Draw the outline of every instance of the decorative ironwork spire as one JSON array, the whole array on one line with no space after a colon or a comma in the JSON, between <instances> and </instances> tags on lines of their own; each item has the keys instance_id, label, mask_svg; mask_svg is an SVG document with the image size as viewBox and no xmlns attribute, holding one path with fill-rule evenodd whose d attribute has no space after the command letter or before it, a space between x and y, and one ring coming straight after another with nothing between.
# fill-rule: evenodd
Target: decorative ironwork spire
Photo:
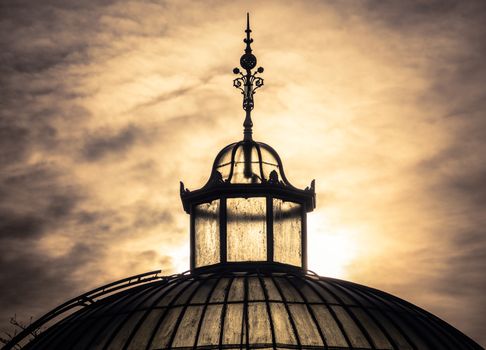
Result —
<instances>
[{"instance_id":1,"label":"decorative ironwork spire","mask_svg":"<svg viewBox=\"0 0 486 350\"><path fill-rule=\"evenodd\" d=\"M244 140L252 140L252 127L253 125L251 117L251 112L254 107L254 101L253 96L256 90L262 86L263 86L264 82L263 78L257 76L258 73L262 73L264 71L263 67L258 67L256 71L252 72L252 69L256 67L257 61L256 57L252 53L251 44L253 41L250 34L251 32L249 20L249 13L247 13L247 19L246 38L243 40L246 45L245 52L240 59L240 66L246 72L242 72L238 67L233 69L233 74L238 74L241 76L233 80L233 86L242 91L243 97L243 108L246 112L246 116L243 124L244 128Z\"/></svg>"}]
</instances>

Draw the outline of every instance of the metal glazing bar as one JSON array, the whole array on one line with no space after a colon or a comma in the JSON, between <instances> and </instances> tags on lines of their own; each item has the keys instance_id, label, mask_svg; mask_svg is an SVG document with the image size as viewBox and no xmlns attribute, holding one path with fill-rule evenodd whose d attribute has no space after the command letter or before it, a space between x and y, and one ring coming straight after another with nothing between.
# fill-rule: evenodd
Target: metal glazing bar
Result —
<instances>
[{"instance_id":1,"label":"metal glazing bar","mask_svg":"<svg viewBox=\"0 0 486 350\"><path fill-rule=\"evenodd\" d=\"M181 280L177 280L171 281L172 285L167 287L163 293L161 293L160 297L156 298L145 312L144 314L134 327L129 336L123 349L127 349L133 340L136 335L138 331L145 321L150 313L153 307L159 303L168 293L177 288L186 281L189 280L188 284L191 285L194 283L194 279L190 280L190 276L181 276ZM153 337L157 329L159 324L167 312L168 307L165 312L162 316L151 335ZM175 296L174 296L170 303L173 303L182 291L181 291ZM152 338L150 338L149 341L150 342Z\"/></svg>"},{"instance_id":2,"label":"metal glazing bar","mask_svg":"<svg viewBox=\"0 0 486 350\"><path fill-rule=\"evenodd\" d=\"M136 293L133 293L133 297L125 304L134 302L137 306L127 313L124 318L111 332L105 345L105 349L108 346L117 333L122 327L125 323L136 311L137 307L153 294L154 294L160 289L160 285L154 285L147 289L140 290ZM106 333L109 328L110 323L113 321L111 318L107 317L103 326L99 328L98 332L93 336L90 343L85 347L89 349L94 348L94 344L97 339L103 334L106 340Z\"/></svg>"},{"instance_id":3,"label":"metal glazing bar","mask_svg":"<svg viewBox=\"0 0 486 350\"><path fill-rule=\"evenodd\" d=\"M303 279L309 288L311 288L326 306L329 312L338 326L349 348L353 348L352 344L350 340L349 336L345 330L340 320L337 316L332 308L323 295L315 288L314 283L310 283L308 280L309 277L305 276L304 279ZM320 285L318 287L322 288Z\"/></svg>"},{"instance_id":4,"label":"metal glazing bar","mask_svg":"<svg viewBox=\"0 0 486 350\"><path fill-rule=\"evenodd\" d=\"M257 276L259 280L264 296L265 303L268 316L270 324L271 335L272 339L272 345L274 350L276 350L277 349L275 332L273 319L272 317L270 304L269 300L268 291L264 282L261 272L257 269Z\"/></svg>"},{"instance_id":5,"label":"metal glazing bar","mask_svg":"<svg viewBox=\"0 0 486 350\"><path fill-rule=\"evenodd\" d=\"M242 144L242 142L239 142L232 150L230 172L227 179L228 182L231 182L233 175L235 163L235 155L237 150Z\"/></svg>"},{"instance_id":6,"label":"metal glazing bar","mask_svg":"<svg viewBox=\"0 0 486 350\"><path fill-rule=\"evenodd\" d=\"M258 157L259 168L261 180L263 181L269 179L265 179L264 173L263 170L263 165L264 161L263 160L261 151L260 147L258 143L255 143L255 147L257 151Z\"/></svg>"},{"instance_id":7,"label":"metal glazing bar","mask_svg":"<svg viewBox=\"0 0 486 350\"><path fill-rule=\"evenodd\" d=\"M195 241L196 239L195 234L196 236L195 227L195 217L196 213L195 206L193 203L190 207L190 269L193 270L196 266L196 256Z\"/></svg>"},{"instance_id":8,"label":"metal glazing bar","mask_svg":"<svg viewBox=\"0 0 486 350\"><path fill-rule=\"evenodd\" d=\"M112 333L103 348L104 350L108 349L111 344L120 331L123 327L130 319L135 313L140 312L140 311L139 307L154 295L158 293L160 289L166 287L159 284L154 286L153 286L150 291L145 291L145 296L139 300L136 307L133 308L131 312L129 312L125 318L116 328ZM92 344L91 343L88 348L92 348Z\"/></svg>"},{"instance_id":9,"label":"metal glazing bar","mask_svg":"<svg viewBox=\"0 0 486 350\"><path fill-rule=\"evenodd\" d=\"M227 199L224 195L220 199L220 215L219 217L220 221L219 225L220 229L220 263L227 263Z\"/></svg>"},{"instance_id":10,"label":"metal glazing bar","mask_svg":"<svg viewBox=\"0 0 486 350\"><path fill-rule=\"evenodd\" d=\"M13 348L17 344L30 335L32 331L40 328L49 321L58 317L64 313L76 307L86 307L85 300L92 300L97 301L95 299L118 290L127 288L137 284L142 284L157 279L161 279L165 277L159 277L160 270L156 270L122 279L94 289L75 298L69 300L45 314L31 324L25 329L12 338L10 342L4 346L3 350L8 350Z\"/></svg>"},{"instance_id":11,"label":"metal glazing bar","mask_svg":"<svg viewBox=\"0 0 486 350\"><path fill-rule=\"evenodd\" d=\"M307 219L306 206L305 202L301 202L301 246L302 260L301 264L304 271L307 270Z\"/></svg>"},{"instance_id":12,"label":"metal glazing bar","mask_svg":"<svg viewBox=\"0 0 486 350\"><path fill-rule=\"evenodd\" d=\"M289 319L292 329L294 333L298 348L300 349L302 346L295 322L292 315L288 305L286 297L282 291L282 290L279 284L274 276L270 274L269 276L273 282L278 292L282 299L284 306L289 317Z\"/></svg>"},{"instance_id":13,"label":"metal glazing bar","mask_svg":"<svg viewBox=\"0 0 486 350\"><path fill-rule=\"evenodd\" d=\"M362 333L371 347L373 349L377 349L376 345L372 339L372 338L366 329L366 327L364 327L360 321L354 314L338 294L333 292L330 288L323 283L322 279L319 284L320 284L320 286L335 298L338 302L342 304L342 308L344 309L354 322Z\"/></svg>"},{"instance_id":14,"label":"metal glazing bar","mask_svg":"<svg viewBox=\"0 0 486 350\"><path fill-rule=\"evenodd\" d=\"M241 347L243 347L243 334L245 337L246 349L248 350L250 349L249 338L249 329L248 308L248 278L246 274L244 277L243 275L244 289L243 311L242 327L241 340Z\"/></svg>"},{"instance_id":15,"label":"metal glazing bar","mask_svg":"<svg viewBox=\"0 0 486 350\"><path fill-rule=\"evenodd\" d=\"M411 346L413 350L418 350L417 345L412 341L407 333L401 327L396 324L395 320L386 313L377 303L380 302L371 297L359 289L355 288L352 290L363 298L367 300L373 306L375 310L381 314L387 321L387 323L391 324L396 330L407 342Z\"/></svg>"},{"instance_id":16,"label":"metal glazing bar","mask_svg":"<svg viewBox=\"0 0 486 350\"><path fill-rule=\"evenodd\" d=\"M289 277L288 280L289 282L292 286L297 292L304 301L304 303L306 306L309 313L310 314L313 321L316 329L317 329L323 343L325 349L328 349L328 345L325 337L320 327L316 317L313 310L312 311L311 305L304 293L296 286L294 281L293 278ZM302 277L295 274L290 275L296 278L301 279Z\"/></svg>"},{"instance_id":17,"label":"metal glazing bar","mask_svg":"<svg viewBox=\"0 0 486 350\"><path fill-rule=\"evenodd\" d=\"M435 346L429 339L430 335L428 332L424 332L424 328L417 326L416 322L412 322L406 317L402 317L399 319L403 322L418 335L423 342L427 344L432 350ZM406 308L399 302L395 302L394 300L390 300L390 295L376 289L373 296L378 300L386 305L383 299L397 307L402 310L404 314L409 314L410 310ZM357 286L358 289L362 289L367 292L365 288L361 286ZM394 311L393 308L389 310Z\"/></svg>"},{"instance_id":18,"label":"metal glazing bar","mask_svg":"<svg viewBox=\"0 0 486 350\"><path fill-rule=\"evenodd\" d=\"M398 346L394 340L390 335L388 332L367 309L356 297L345 288L340 285L337 282L336 284L331 281L327 282L333 286L333 287L338 289L340 290L356 303L378 327L382 333L383 333L390 344L393 348L394 350L398 350Z\"/></svg>"},{"instance_id":19,"label":"metal glazing bar","mask_svg":"<svg viewBox=\"0 0 486 350\"><path fill-rule=\"evenodd\" d=\"M224 333L223 335L224 329L225 319L227 308L228 302L228 298L231 287L235 278L233 275L232 277L228 277L226 278L230 278L225 290L223 305L221 313L221 326L219 338L219 349L223 349L223 339Z\"/></svg>"},{"instance_id":20,"label":"metal glazing bar","mask_svg":"<svg viewBox=\"0 0 486 350\"><path fill-rule=\"evenodd\" d=\"M188 298L185 302L173 328L173 330L168 343L166 347L171 348L178 330L178 329L187 309L189 306L191 301L201 287L204 283L204 279L195 278L194 282L198 281L199 283L194 289L191 293ZM151 342L153 342L154 337L155 333L154 333L150 343L148 344L147 349L147 350L150 348ZM160 323L159 326L160 328Z\"/></svg>"},{"instance_id":21,"label":"metal glazing bar","mask_svg":"<svg viewBox=\"0 0 486 350\"><path fill-rule=\"evenodd\" d=\"M213 278L217 280L216 281L211 288L206 298L201 315L197 328L194 343L194 349L197 349L197 346L199 338L200 333L204 319L208 305L210 301L216 287L222 279L224 277L220 274L219 277L214 276Z\"/></svg>"},{"instance_id":22,"label":"metal glazing bar","mask_svg":"<svg viewBox=\"0 0 486 350\"><path fill-rule=\"evenodd\" d=\"M274 260L274 232L273 227L274 229L273 222L273 200L272 196L267 196L266 199L266 216L267 234L267 238L266 242L267 246L267 261L269 262L273 262Z\"/></svg>"},{"instance_id":23,"label":"metal glazing bar","mask_svg":"<svg viewBox=\"0 0 486 350\"><path fill-rule=\"evenodd\" d=\"M463 339L459 340L453 335L457 335L457 330L451 327L436 316L431 314L424 310L423 310L412 304L409 305L413 312L421 316L417 319L427 327L431 327L434 333L437 334L438 339L442 339L446 338L450 341L446 344L449 346L453 343L455 349L464 345ZM443 329L444 326L450 329L452 332L444 332ZM423 322L422 318L429 321L431 322ZM437 325L440 324L441 326Z\"/></svg>"},{"instance_id":24,"label":"metal glazing bar","mask_svg":"<svg viewBox=\"0 0 486 350\"><path fill-rule=\"evenodd\" d=\"M58 349L62 350L65 346L64 343L65 339L69 339L68 342L79 343L82 337L86 338L86 336L90 328L94 327L98 322L102 322L101 318L100 316L91 318L91 322L74 322L61 331L59 335L50 341L46 346L50 349ZM102 314L109 313L119 305L131 300L136 296L128 294L110 303L105 303L98 307L92 307L91 313L86 315L86 319L89 319L90 314L99 314L100 310Z\"/></svg>"},{"instance_id":25,"label":"metal glazing bar","mask_svg":"<svg viewBox=\"0 0 486 350\"><path fill-rule=\"evenodd\" d=\"M426 332L430 338L430 334L434 334L436 336L432 339L439 341L444 348L445 349L457 349L463 346L463 342L459 342L448 332L444 332L441 327L437 327L436 321L425 314L420 312L417 312L418 317L414 317L414 320L421 325L421 328L427 330Z\"/></svg>"}]
</instances>

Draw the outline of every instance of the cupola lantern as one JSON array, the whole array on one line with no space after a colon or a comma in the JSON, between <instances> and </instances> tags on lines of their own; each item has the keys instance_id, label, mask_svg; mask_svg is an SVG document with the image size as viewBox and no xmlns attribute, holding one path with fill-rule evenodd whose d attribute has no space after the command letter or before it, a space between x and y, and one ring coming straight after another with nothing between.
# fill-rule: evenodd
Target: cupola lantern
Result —
<instances>
[{"instance_id":1,"label":"cupola lantern","mask_svg":"<svg viewBox=\"0 0 486 350\"><path fill-rule=\"evenodd\" d=\"M236 267L256 263L260 265L271 264L274 268L278 263L306 269L307 265L306 252L306 214L315 208L315 198L314 181L304 191L293 186L286 178L281 160L276 151L267 144L253 140L251 113L254 107L254 92L263 85L263 80L258 74L263 72L262 66L252 71L256 67L257 59L252 53L249 19L248 15L245 41L246 46L245 51L240 60L241 69L235 68L233 72L240 76L233 80L233 85L242 91L245 115L243 140L229 145L222 149L216 157L209 180L201 189L189 191L181 181L181 197L184 209L190 215L191 269L207 267Z\"/></svg>"},{"instance_id":2,"label":"cupola lantern","mask_svg":"<svg viewBox=\"0 0 486 350\"><path fill-rule=\"evenodd\" d=\"M224 147L216 157L208 182L198 190L188 191L181 182L181 197L184 209L190 215L191 271L166 276L154 271L125 278L89 291L54 308L17 334L5 345L4 350L22 349L27 350L104 349L147 350L284 349L307 350L329 349L338 350L484 350L481 346L439 318L416 306L382 291L342 280L319 276L306 268L306 215L315 208L314 180L307 189L297 189L286 179L280 158L273 148L252 138L251 112L254 106L253 96L256 89L264 84L262 79L254 74L263 72L262 67L252 74L258 60L252 53L249 21L247 17L246 50L240 61L243 72L235 68L234 72L239 75L233 84L242 91L245 115L243 140Z\"/></svg>"}]
</instances>

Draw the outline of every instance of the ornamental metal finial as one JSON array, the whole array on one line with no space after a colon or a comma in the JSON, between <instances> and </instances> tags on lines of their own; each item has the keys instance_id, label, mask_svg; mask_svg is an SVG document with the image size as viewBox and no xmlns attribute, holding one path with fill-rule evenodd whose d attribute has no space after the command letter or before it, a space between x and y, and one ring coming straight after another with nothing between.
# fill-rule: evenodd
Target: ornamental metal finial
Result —
<instances>
[{"instance_id":1,"label":"ornamental metal finial","mask_svg":"<svg viewBox=\"0 0 486 350\"><path fill-rule=\"evenodd\" d=\"M241 76L233 80L233 86L241 90L243 95L243 109L245 110L246 114L245 120L243 124L244 128L244 140L252 140L252 128L253 124L251 118L251 112L254 107L254 101L253 96L256 90L262 86L263 86L264 82L263 78L255 76L264 71L263 67L259 67L255 72L250 71L257 65L257 59L252 53L251 44L253 40L250 35L251 31L249 21L249 13L247 13L247 19L246 38L243 40L246 44L245 52L240 59L240 64L245 72L244 74L238 67L233 69L233 74L238 74Z\"/></svg>"}]
</instances>

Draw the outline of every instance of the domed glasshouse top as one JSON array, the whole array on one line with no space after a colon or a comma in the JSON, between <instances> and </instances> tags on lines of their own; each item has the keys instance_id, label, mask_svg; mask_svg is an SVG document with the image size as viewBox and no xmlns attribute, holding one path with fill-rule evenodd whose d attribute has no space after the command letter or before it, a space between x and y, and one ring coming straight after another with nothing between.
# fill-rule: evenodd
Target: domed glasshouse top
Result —
<instances>
[{"instance_id":1,"label":"domed glasshouse top","mask_svg":"<svg viewBox=\"0 0 486 350\"><path fill-rule=\"evenodd\" d=\"M25 349L65 350L70 349L287 349L481 349L477 344L443 321L421 309L386 293L349 282L291 271L280 271L262 268L243 271L216 271L159 278L155 281L131 288L95 302L61 321L30 343Z\"/></svg>"},{"instance_id":2,"label":"domed glasshouse top","mask_svg":"<svg viewBox=\"0 0 486 350\"><path fill-rule=\"evenodd\" d=\"M263 72L263 67L252 73L257 61L251 50L251 31L247 20L245 54L239 59L245 74L235 67L234 86L242 90L245 115L243 140L225 147L217 156L208 182L200 189L190 191L181 183L181 198L184 210L190 215L190 270L182 274L163 277L157 271L131 277L101 287L66 302L34 322L5 346L6 350L18 348L55 350L78 349L342 349L436 350L483 349L478 344L445 322L416 306L384 292L349 282L319 276L307 270L307 214L315 208L314 182L304 190L292 186L285 176L280 158L270 146L253 140L251 115L255 90L263 85L263 79L256 75ZM44 331L32 339L39 328Z\"/></svg>"}]
</instances>

